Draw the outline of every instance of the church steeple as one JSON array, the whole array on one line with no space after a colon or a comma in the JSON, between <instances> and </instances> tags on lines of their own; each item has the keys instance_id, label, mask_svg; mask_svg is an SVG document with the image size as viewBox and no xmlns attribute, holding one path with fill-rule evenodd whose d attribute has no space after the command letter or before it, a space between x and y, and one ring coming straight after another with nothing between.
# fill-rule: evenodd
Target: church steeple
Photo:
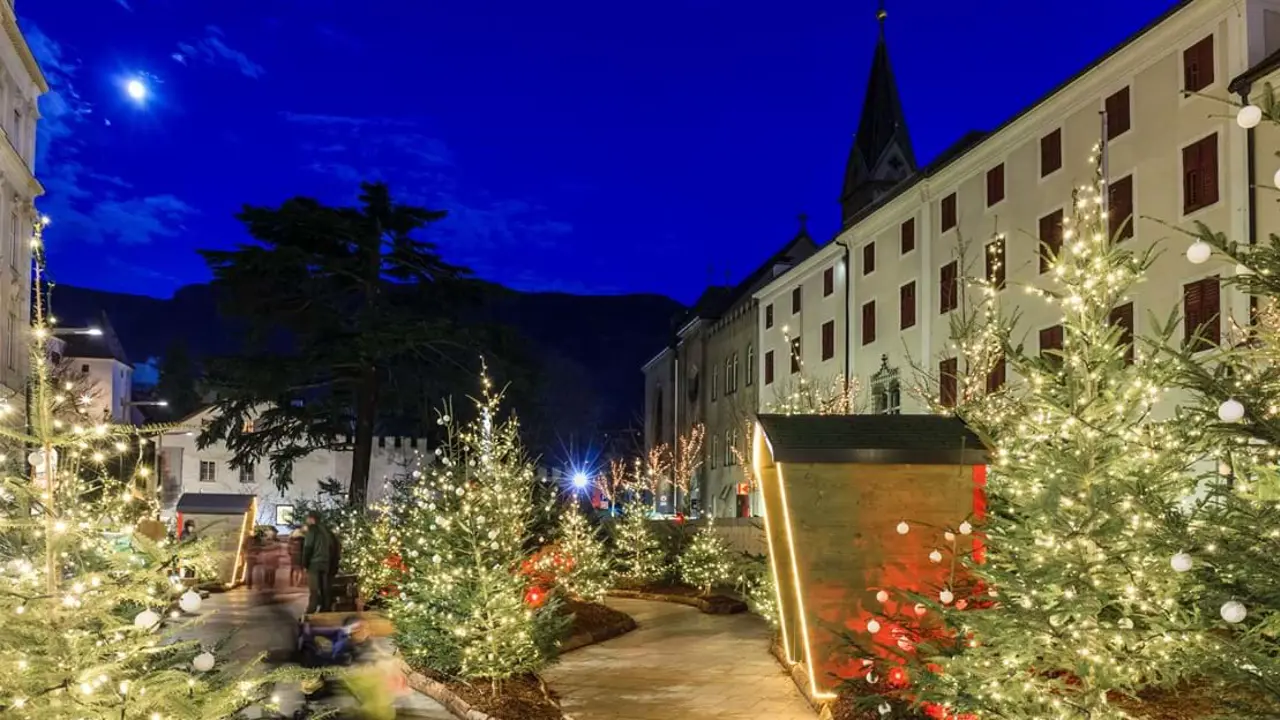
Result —
<instances>
[{"instance_id":1,"label":"church steeple","mask_svg":"<svg viewBox=\"0 0 1280 720\"><path fill-rule=\"evenodd\" d=\"M916 165L896 85L890 66L885 35L886 10L881 0L877 13L879 35L857 130L847 163L841 199L843 223L847 226L858 212L872 203L899 182L916 172Z\"/></svg>"}]
</instances>

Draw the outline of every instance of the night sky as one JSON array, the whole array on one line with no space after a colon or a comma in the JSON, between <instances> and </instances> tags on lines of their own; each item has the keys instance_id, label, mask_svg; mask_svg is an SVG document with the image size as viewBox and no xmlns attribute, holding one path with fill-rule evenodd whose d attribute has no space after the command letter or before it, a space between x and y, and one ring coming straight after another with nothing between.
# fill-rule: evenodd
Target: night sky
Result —
<instances>
[{"instance_id":1,"label":"night sky","mask_svg":"<svg viewBox=\"0 0 1280 720\"><path fill-rule=\"evenodd\" d=\"M877 35L874 0L736 1L656 0L645 3L503 0L17 0L18 18L53 90L42 99L37 171L48 192L39 207L54 220L48 234L51 271L62 282L160 296L209 277L196 248L233 246L247 238L233 215L244 204L274 204L299 193L335 203L353 201L360 179L386 179L400 198L450 211L429 233L450 260L468 265L480 276L522 289L596 293L655 292L689 303L708 282L737 281L795 233L797 213L808 212L814 237L825 242L838 230L838 193ZM926 162L969 129L991 129L1166 10L1173 0L1077 0L1071 3L1029 3L1013 0L889 1L886 34L918 161ZM142 78L150 92L144 103L133 103L124 89L129 78Z\"/></svg>"}]
</instances>

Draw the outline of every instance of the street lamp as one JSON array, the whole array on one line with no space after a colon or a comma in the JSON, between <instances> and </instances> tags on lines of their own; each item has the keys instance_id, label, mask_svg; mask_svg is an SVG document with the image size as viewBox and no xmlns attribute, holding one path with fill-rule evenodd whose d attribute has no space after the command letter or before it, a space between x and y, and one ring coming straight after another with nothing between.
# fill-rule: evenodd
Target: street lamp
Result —
<instances>
[{"instance_id":1,"label":"street lamp","mask_svg":"<svg viewBox=\"0 0 1280 720\"><path fill-rule=\"evenodd\" d=\"M93 327L86 327L84 328L55 328L50 330L49 333L54 336L86 336L99 337L103 335L103 331L99 328Z\"/></svg>"}]
</instances>

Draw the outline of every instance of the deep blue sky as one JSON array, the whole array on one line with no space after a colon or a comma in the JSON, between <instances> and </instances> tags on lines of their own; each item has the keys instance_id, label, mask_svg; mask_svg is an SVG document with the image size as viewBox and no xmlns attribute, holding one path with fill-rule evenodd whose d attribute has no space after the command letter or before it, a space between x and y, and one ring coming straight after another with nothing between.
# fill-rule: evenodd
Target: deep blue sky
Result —
<instances>
[{"instance_id":1,"label":"deep blue sky","mask_svg":"<svg viewBox=\"0 0 1280 720\"><path fill-rule=\"evenodd\" d=\"M52 272L62 282L162 296L209 277L195 248L233 245L246 237L233 215L243 203L272 204L299 193L339 203L353 199L359 178L386 178L398 194L452 212L432 233L449 259L471 266L479 275L520 288L594 292L658 292L689 302L710 281L738 280L794 233L797 212L808 212L815 237L825 242L838 228L838 191L876 40L875 0L810 0L790 3L671 0L619 4L587 0L219 0L17 0L19 19L55 91L43 100L38 170L48 192L40 207L55 220L48 233ZM1071 3L1028 3L1014 0L888 1L890 51L918 161L926 162L968 129L991 129L1171 6L1172 0L1077 0ZM122 86L130 76L145 76L153 93L143 108L129 103Z\"/></svg>"}]
</instances>

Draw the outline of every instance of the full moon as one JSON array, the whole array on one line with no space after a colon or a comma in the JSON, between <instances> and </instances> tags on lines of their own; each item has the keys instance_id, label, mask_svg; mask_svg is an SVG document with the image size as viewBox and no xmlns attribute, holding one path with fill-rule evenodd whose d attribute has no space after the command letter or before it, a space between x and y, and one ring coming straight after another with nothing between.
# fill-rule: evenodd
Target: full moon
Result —
<instances>
[{"instance_id":1,"label":"full moon","mask_svg":"<svg viewBox=\"0 0 1280 720\"><path fill-rule=\"evenodd\" d=\"M126 91L130 98L136 101L141 101L146 98L148 91L146 86L140 79L131 79L126 84Z\"/></svg>"}]
</instances>

